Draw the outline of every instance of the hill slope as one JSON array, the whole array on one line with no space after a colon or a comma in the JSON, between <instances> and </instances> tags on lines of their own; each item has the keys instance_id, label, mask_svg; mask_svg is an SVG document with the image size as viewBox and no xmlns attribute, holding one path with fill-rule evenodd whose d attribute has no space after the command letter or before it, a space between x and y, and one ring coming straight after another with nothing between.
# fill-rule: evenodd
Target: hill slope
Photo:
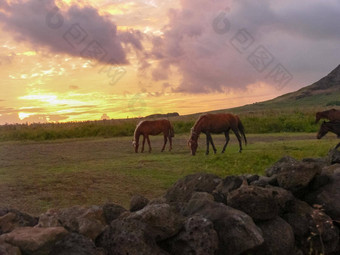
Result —
<instances>
[{"instance_id":1,"label":"hill slope","mask_svg":"<svg viewBox=\"0 0 340 255\"><path fill-rule=\"evenodd\" d=\"M329 74L318 81L297 91L289 93L267 101L256 103L234 108L227 110L233 112L260 111L271 109L305 108L320 108L318 109L330 108L336 106L340 106L340 64L332 71Z\"/></svg>"}]
</instances>

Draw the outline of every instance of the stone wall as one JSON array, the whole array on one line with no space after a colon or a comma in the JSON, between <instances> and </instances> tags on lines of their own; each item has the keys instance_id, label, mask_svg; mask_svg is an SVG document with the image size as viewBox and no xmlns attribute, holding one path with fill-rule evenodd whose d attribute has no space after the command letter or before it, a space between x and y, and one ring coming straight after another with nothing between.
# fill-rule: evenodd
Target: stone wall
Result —
<instances>
[{"instance_id":1,"label":"stone wall","mask_svg":"<svg viewBox=\"0 0 340 255\"><path fill-rule=\"evenodd\" d=\"M219 177L211 174L199 173L187 176L179 180L160 198L151 201L141 196L134 196L131 200L130 211L116 204L106 204L102 206L76 206L64 209L51 209L37 218L13 209L0 208L0 255L29 254L73 255L110 254L114 255L169 254L179 255L195 254L199 255L222 254L234 255L243 254L265 255L282 254L296 255L305 254L340 254L339 236L340 216L340 164L340 151L331 151L327 158L296 160L290 157L284 157L266 170L266 176L251 175Z\"/></svg>"}]
</instances>

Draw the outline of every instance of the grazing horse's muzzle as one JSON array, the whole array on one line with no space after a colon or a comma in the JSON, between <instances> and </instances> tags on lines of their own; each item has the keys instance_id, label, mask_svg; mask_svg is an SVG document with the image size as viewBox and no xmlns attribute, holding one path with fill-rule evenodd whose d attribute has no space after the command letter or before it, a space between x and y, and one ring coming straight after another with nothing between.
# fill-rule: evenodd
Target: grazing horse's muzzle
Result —
<instances>
[{"instance_id":1,"label":"grazing horse's muzzle","mask_svg":"<svg viewBox=\"0 0 340 255\"><path fill-rule=\"evenodd\" d=\"M136 141L134 140L133 139L132 144L134 148L136 153L138 153L138 147L139 147Z\"/></svg>"},{"instance_id":2,"label":"grazing horse's muzzle","mask_svg":"<svg viewBox=\"0 0 340 255\"><path fill-rule=\"evenodd\" d=\"M188 147L190 148L192 156L195 156L197 149L198 146L197 141L190 139L188 142Z\"/></svg>"}]
</instances>

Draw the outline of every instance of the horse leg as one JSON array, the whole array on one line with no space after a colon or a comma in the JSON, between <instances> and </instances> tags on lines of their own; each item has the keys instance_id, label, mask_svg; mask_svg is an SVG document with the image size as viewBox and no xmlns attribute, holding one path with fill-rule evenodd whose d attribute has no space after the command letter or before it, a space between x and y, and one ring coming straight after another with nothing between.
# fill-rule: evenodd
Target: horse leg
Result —
<instances>
[{"instance_id":1,"label":"horse leg","mask_svg":"<svg viewBox=\"0 0 340 255\"><path fill-rule=\"evenodd\" d=\"M227 146L229 142L230 138L229 134L229 130L225 132L224 132L226 140L225 144L223 148L222 153L224 153Z\"/></svg>"},{"instance_id":2,"label":"horse leg","mask_svg":"<svg viewBox=\"0 0 340 255\"><path fill-rule=\"evenodd\" d=\"M146 137L148 143L149 149L149 154L152 150L150 140L148 134Z\"/></svg>"},{"instance_id":3,"label":"horse leg","mask_svg":"<svg viewBox=\"0 0 340 255\"><path fill-rule=\"evenodd\" d=\"M164 142L161 152L163 152L165 148L167 141L167 137L168 136L164 135Z\"/></svg>"},{"instance_id":4,"label":"horse leg","mask_svg":"<svg viewBox=\"0 0 340 255\"><path fill-rule=\"evenodd\" d=\"M241 137L237 129L233 129L233 131L235 134L238 140L239 144L239 151L241 154L242 150L242 144Z\"/></svg>"},{"instance_id":5,"label":"horse leg","mask_svg":"<svg viewBox=\"0 0 340 255\"><path fill-rule=\"evenodd\" d=\"M214 145L212 137L210 133L209 134L209 139L213 148L214 152L215 155L217 151L215 145Z\"/></svg>"},{"instance_id":6,"label":"horse leg","mask_svg":"<svg viewBox=\"0 0 340 255\"><path fill-rule=\"evenodd\" d=\"M143 135L143 139L141 152L143 153L144 151L145 140L145 138L146 140L145 135Z\"/></svg>"},{"instance_id":7,"label":"horse leg","mask_svg":"<svg viewBox=\"0 0 340 255\"><path fill-rule=\"evenodd\" d=\"M210 134L206 133L206 147L207 145L206 154L207 156L209 153L209 135Z\"/></svg>"},{"instance_id":8,"label":"horse leg","mask_svg":"<svg viewBox=\"0 0 340 255\"><path fill-rule=\"evenodd\" d=\"M171 136L167 137L169 138L169 142L170 146L169 151L173 150L172 149L172 137Z\"/></svg>"}]
</instances>

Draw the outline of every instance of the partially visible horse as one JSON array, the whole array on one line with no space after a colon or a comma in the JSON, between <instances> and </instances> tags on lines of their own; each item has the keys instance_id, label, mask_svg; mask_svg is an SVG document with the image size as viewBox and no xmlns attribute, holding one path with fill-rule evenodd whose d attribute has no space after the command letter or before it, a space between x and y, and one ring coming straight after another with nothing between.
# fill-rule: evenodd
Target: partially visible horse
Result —
<instances>
[{"instance_id":1,"label":"partially visible horse","mask_svg":"<svg viewBox=\"0 0 340 255\"><path fill-rule=\"evenodd\" d=\"M319 130L317 134L317 139L321 139L324 136L329 132L331 132L337 135L339 139L340 135L340 121L333 121L327 122L323 121L322 125L321 125ZM338 143L335 148L336 150L340 145L340 143Z\"/></svg>"},{"instance_id":2,"label":"partially visible horse","mask_svg":"<svg viewBox=\"0 0 340 255\"><path fill-rule=\"evenodd\" d=\"M336 121L336 120L340 121L340 111L335 109L325 110L327 111L317 112L316 114L316 118L315 123L319 123L317 122L322 118L328 119L328 120L332 121Z\"/></svg>"},{"instance_id":3,"label":"partially visible horse","mask_svg":"<svg viewBox=\"0 0 340 255\"><path fill-rule=\"evenodd\" d=\"M191 130L191 135L188 144L191 150L192 155L195 155L198 145L198 138L201 132L206 135L206 143L207 147L206 152L207 156L209 153L209 143L211 143L215 154L217 151L213 142L211 134L215 134L224 133L226 140L225 144L223 148L222 153L224 153L230 139L229 134L230 129L234 132L238 140L239 144L239 152L243 151L242 150L242 146L241 137L239 131L243 137L246 145L247 144L247 140L244 132L244 128L242 123L237 115L226 113L222 113L220 114L207 114L200 116L196 122Z\"/></svg>"},{"instance_id":4,"label":"partially visible horse","mask_svg":"<svg viewBox=\"0 0 340 255\"><path fill-rule=\"evenodd\" d=\"M134 135L133 145L135 149L135 152L138 153L139 143L139 139L142 134L143 136L143 140L141 152L145 151L144 150L145 140L147 140L149 147L149 153L152 150L150 142L149 135L157 135L161 133L163 133L164 139L164 143L161 151L163 152L165 148L168 139L169 141L170 147L169 151L173 150L172 149L172 137L174 137L174 132L173 128L171 124L168 120L163 119L161 120L148 120L142 121L138 124L137 125L135 130Z\"/></svg>"}]
</instances>

